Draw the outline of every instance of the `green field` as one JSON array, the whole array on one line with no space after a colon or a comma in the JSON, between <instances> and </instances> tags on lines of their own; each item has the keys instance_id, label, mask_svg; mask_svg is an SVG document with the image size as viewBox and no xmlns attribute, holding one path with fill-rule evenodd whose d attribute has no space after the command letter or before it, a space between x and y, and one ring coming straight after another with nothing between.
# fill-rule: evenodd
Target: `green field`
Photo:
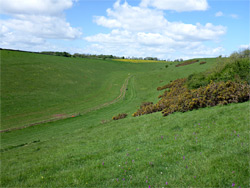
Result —
<instances>
[{"instance_id":1,"label":"green field","mask_svg":"<svg viewBox=\"0 0 250 188\"><path fill-rule=\"evenodd\" d=\"M157 102L157 96L163 92L155 89L173 80L186 77L192 73L204 71L218 63L217 58L202 59L206 64L195 63L187 66L177 67L173 64L165 63L134 63L93 59L60 57L30 53L1 50L1 130L22 126L52 118L56 115L80 113L80 116L37 125L23 129L1 133L1 187L150 187L204 187L231 187L234 183L236 187L249 187L249 102L206 108L183 113L175 113L163 118L161 113L157 113L136 117L131 116L142 102L148 101ZM101 106L115 100L120 94L124 81L129 78L125 96L110 105ZM111 117L119 113L128 113L128 118L112 122Z\"/></svg>"}]
</instances>

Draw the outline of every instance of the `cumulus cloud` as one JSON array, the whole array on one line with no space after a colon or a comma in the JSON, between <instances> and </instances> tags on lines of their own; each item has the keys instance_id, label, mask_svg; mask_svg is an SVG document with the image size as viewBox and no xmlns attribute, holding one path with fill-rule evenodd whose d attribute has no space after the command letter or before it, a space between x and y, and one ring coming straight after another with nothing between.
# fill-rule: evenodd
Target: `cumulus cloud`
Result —
<instances>
[{"instance_id":1,"label":"cumulus cloud","mask_svg":"<svg viewBox=\"0 0 250 188\"><path fill-rule=\"evenodd\" d=\"M25 38L26 33L27 34L28 34L46 39L46 38L61 39L73 39L79 37L81 34L80 30L76 28L72 28L69 23L66 22L64 18L60 17L48 16L24 15L20 15L16 17L11 19L5 20L0 20L1 25L8 29L10 31L14 32L23 33Z\"/></svg>"},{"instance_id":2,"label":"cumulus cloud","mask_svg":"<svg viewBox=\"0 0 250 188\"><path fill-rule=\"evenodd\" d=\"M167 25L167 21L164 17L164 15L162 11L160 11L144 8L134 6L130 6L126 1L124 4L120 4L118 0L114 5L113 9L107 9L107 16L109 17L100 16L96 16L94 20L97 24L105 27L112 28L120 28L127 29L135 31L152 31L152 30L156 31Z\"/></svg>"},{"instance_id":3,"label":"cumulus cloud","mask_svg":"<svg viewBox=\"0 0 250 188\"><path fill-rule=\"evenodd\" d=\"M52 15L59 14L64 10L72 7L73 3L76 0L22 0L24 1L16 0L0 0L0 5L1 3L0 9L0 13L3 14L17 15L20 14L31 14L35 15L39 14L46 15Z\"/></svg>"},{"instance_id":4,"label":"cumulus cloud","mask_svg":"<svg viewBox=\"0 0 250 188\"><path fill-rule=\"evenodd\" d=\"M85 49L84 49L86 53L103 54L115 54L113 55L132 57L130 56L139 57L145 57L149 56L162 58L165 59L172 59L180 57L180 53L183 57L183 58L196 56L197 57L212 56L216 56L221 54L225 50L221 47L211 48L204 45L199 41L194 41L176 40L163 34L157 33L133 32L124 30L120 30L114 29L111 33L105 34L101 33L93 36L89 36L84 39L92 44Z\"/></svg>"},{"instance_id":5,"label":"cumulus cloud","mask_svg":"<svg viewBox=\"0 0 250 188\"><path fill-rule=\"evenodd\" d=\"M189 11L203 11L208 9L209 7L207 1L208 0L142 0L140 5L143 7L147 7L150 6L154 7L158 9L165 10L174 10L178 12Z\"/></svg>"},{"instance_id":6,"label":"cumulus cloud","mask_svg":"<svg viewBox=\"0 0 250 188\"><path fill-rule=\"evenodd\" d=\"M220 37L226 33L226 27L219 25L214 25L211 23L207 23L203 25L199 23L195 24L188 24L181 22L171 22L166 19L162 10L152 9L141 5L139 6L131 6L126 2L122 4L118 0L114 5L112 9L107 9L107 16L98 16L94 17L94 21L99 25L112 29L111 33L101 33L91 36L85 37L85 40L92 43L88 48L89 52L96 52L100 49L99 53L104 53L104 52L117 55L127 55L129 50L132 56L149 56L168 57L168 53L180 52L184 54L189 51L196 52L200 51L200 54L204 54L204 52L209 52L211 56L216 55L223 50L220 48L216 49L212 48L206 48L203 44L204 41L217 41Z\"/></svg>"},{"instance_id":7,"label":"cumulus cloud","mask_svg":"<svg viewBox=\"0 0 250 188\"><path fill-rule=\"evenodd\" d=\"M7 0L9 1L0 0L1 7L0 8L0 13L11 17L7 19L0 19L0 23L1 27L0 34L2 39L1 46L4 48L12 48L20 46L21 49L25 46L30 47L30 49L34 49L32 45L37 45L38 43L41 45L47 45L46 40L49 39L75 39L80 37L82 33L79 28L73 28L66 20L63 14L63 11L68 8L72 7L74 0L26 0L22 1L16 0Z\"/></svg>"}]
</instances>

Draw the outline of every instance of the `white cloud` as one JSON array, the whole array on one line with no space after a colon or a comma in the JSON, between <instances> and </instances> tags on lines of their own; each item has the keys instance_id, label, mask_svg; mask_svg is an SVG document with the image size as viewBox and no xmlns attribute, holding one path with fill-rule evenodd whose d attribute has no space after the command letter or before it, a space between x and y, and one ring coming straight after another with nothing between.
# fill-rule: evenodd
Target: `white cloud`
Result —
<instances>
[{"instance_id":1,"label":"white cloud","mask_svg":"<svg viewBox=\"0 0 250 188\"><path fill-rule=\"evenodd\" d=\"M183 57L184 58L189 56L203 57L216 56L221 54L225 50L221 47L214 47L216 48L207 47L199 41L195 41L175 40L169 37L162 34L156 33L133 32L122 30L112 30L112 32L107 34L101 33L93 36L89 36L84 39L92 44L84 49L86 53L103 54L111 54L121 56L126 56L143 57L150 56L162 58L166 59L171 58L171 59Z\"/></svg>"},{"instance_id":2,"label":"white cloud","mask_svg":"<svg viewBox=\"0 0 250 188\"><path fill-rule=\"evenodd\" d=\"M220 11L215 13L215 17L220 17L224 16L234 18L232 19L237 19L240 17L236 14L226 14L226 15L222 12Z\"/></svg>"},{"instance_id":3,"label":"white cloud","mask_svg":"<svg viewBox=\"0 0 250 188\"><path fill-rule=\"evenodd\" d=\"M250 44L242 44L244 45L240 45L239 48L242 49L249 49L250 48Z\"/></svg>"},{"instance_id":4,"label":"white cloud","mask_svg":"<svg viewBox=\"0 0 250 188\"><path fill-rule=\"evenodd\" d=\"M11 17L7 19L0 19L0 23L1 27L0 33L2 41L1 43L1 47L6 48L13 48L18 46L28 48L28 45L30 45L30 49L34 49L32 45L42 44L47 45L46 39L75 39L80 37L82 33L79 28L73 28L66 20L63 14L63 11L68 8L72 7L74 0L26 0L22 1L16 0L7 0L9 1L0 0L1 6L0 11L2 14L6 14Z\"/></svg>"},{"instance_id":5,"label":"white cloud","mask_svg":"<svg viewBox=\"0 0 250 188\"><path fill-rule=\"evenodd\" d=\"M79 37L81 34L80 30L76 28L72 28L69 23L67 23L63 17L47 16L39 15L41 16L31 15L19 15L18 17L6 20L0 20L0 23L3 27L8 28L9 31L14 32L23 33L23 37L25 38L27 34L45 39L47 38L60 39L73 39Z\"/></svg>"},{"instance_id":6,"label":"white cloud","mask_svg":"<svg viewBox=\"0 0 250 188\"><path fill-rule=\"evenodd\" d=\"M14 15L23 14L38 15L36 14L51 15L60 14L64 10L72 7L73 3L76 0L22 0L24 1L16 0L0 0L0 5L1 3L0 9L0 13L3 14L7 14Z\"/></svg>"},{"instance_id":7,"label":"white cloud","mask_svg":"<svg viewBox=\"0 0 250 188\"><path fill-rule=\"evenodd\" d=\"M127 30L140 31L150 31L154 30L154 31L158 30L167 25L167 21L164 17L164 15L162 11L153 10L146 8L136 7L130 6L126 1L124 4L120 4L118 0L114 5L113 9L107 9L107 13L108 17L107 18L103 16L96 16L94 20L97 24L105 27L112 28L122 28Z\"/></svg>"},{"instance_id":8,"label":"white cloud","mask_svg":"<svg viewBox=\"0 0 250 188\"><path fill-rule=\"evenodd\" d=\"M104 53L117 55L134 56L155 56L164 58L168 58L174 53L184 54L184 55L191 51L196 53L197 56L199 52L208 56L219 55L221 48L209 48L203 45L203 41L218 41L222 35L226 34L226 27L219 25L214 25L210 23L203 25L199 23L195 24L188 24L181 22L169 22L164 16L163 11L140 6L138 7L129 5L128 3L120 4L120 1L117 1L112 8L107 10L107 17L103 16L95 17L94 20L97 24L108 28L112 28L112 32L105 34L101 33L91 36L85 37L85 40L92 44L85 49L90 53ZM209 52L210 54L204 53Z\"/></svg>"},{"instance_id":9,"label":"white cloud","mask_svg":"<svg viewBox=\"0 0 250 188\"><path fill-rule=\"evenodd\" d=\"M202 11L207 10L209 6L208 5L207 0L142 0L140 6L142 7L146 7L150 6L154 7L158 9L165 10L174 10L178 12L189 11Z\"/></svg>"},{"instance_id":10,"label":"white cloud","mask_svg":"<svg viewBox=\"0 0 250 188\"><path fill-rule=\"evenodd\" d=\"M220 11L215 14L216 17L220 17L224 15L223 12Z\"/></svg>"},{"instance_id":11,"label":"white cloud","mask_svg":"<svg viewBox=\"0 0 250 188\"><path fill-rule=\"evenodd\" d=\"M187 40L193 40L194 38L202 40L212 40L225 33L227 29L223 26L215 26L209 22L204 26L198 23L195 25L191 24L187 24L180 22L170 22L164 17L164 13L162 11L149 9L149 8L140 7L136 7L130 6L126 1L124 4L120 4L118 0L112 9L107 9L107 17L101 16L96 16L94 20L97 24L109 28L117 28L131 31L136 32L152 32L163 33L176 39Z\"/></svg>"}]
</instances>

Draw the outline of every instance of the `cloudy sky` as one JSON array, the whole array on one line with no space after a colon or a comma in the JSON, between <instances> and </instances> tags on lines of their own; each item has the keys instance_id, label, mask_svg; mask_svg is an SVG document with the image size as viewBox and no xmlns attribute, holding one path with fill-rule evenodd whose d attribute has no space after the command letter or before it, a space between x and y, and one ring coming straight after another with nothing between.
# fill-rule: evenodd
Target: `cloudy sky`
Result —
<instances>
[{"instance_id":1,"label":"cloudy sky","mask_svg":"<svg viewBox=\"0 0 250 188\"><path fill-rule=\"evenodd\" d=\"M33 51L66 51L72 53L109 54L130 57L144 57L151 56L166 59L201 57L212 57L220 55L228 55L232 52L241 48L249 47L249 0L125 0L21 0L0 0L0 48L6 48Z\"/></svg>"}]
</instances>

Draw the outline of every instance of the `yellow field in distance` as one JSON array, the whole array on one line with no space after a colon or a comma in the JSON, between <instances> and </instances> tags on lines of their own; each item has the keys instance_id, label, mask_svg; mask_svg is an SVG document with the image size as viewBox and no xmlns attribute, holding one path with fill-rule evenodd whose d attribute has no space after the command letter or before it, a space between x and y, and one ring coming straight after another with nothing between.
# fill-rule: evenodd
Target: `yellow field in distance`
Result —
<instances>
[{"instance_id":1,"label":"yellow field in distance","mask_svg":"<svg viewBox=\"0 0 250 188\"><path fill-rule=\"evenodd\" d=\"M139 60L135 59L113 59L113 61L129 62L132 63L165 63L168 61L164 61L150 60L143 60L137 59Z\"/></svg>"}]
</instances>

